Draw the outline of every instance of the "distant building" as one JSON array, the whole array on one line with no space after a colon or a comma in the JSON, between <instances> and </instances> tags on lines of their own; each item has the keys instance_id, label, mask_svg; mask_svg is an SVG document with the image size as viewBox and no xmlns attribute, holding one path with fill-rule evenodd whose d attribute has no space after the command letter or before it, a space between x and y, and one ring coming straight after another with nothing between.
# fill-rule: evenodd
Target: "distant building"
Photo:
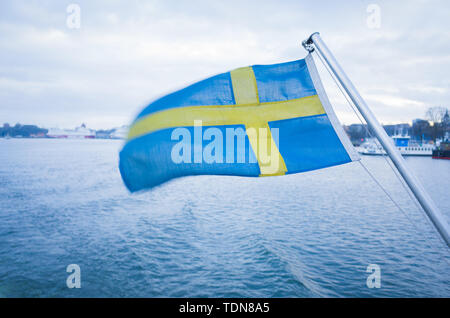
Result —
<instances>
[{"instance_id":1,"label":"distant building","mask_svg":"<svg viewBox=\"0 0 450 318\"><path fill-rule=\"evenodd\" d=\"M345 132L346 132L351 141L353 145L358 146L364 142L368 137L367 130L367 126L362 124L351 124L351 125L343 127Z\"/></svg>"},{"instance_id":2,"label":"distant building","mask_svg":"<svg viewBox=\"0 0 450 318\"><path fill-rule=\"evenodd\" d=\"M125 125L115 129L111 134L111 138L114 139L126 139L128 134L129 127Z\"/></svg>"},{"instance_id":3,"label":"distant building","mask_svg":"<svg viewBox=\"0 0 450 318\"><path fill-rule=\"evenodd\" d=\"M120 127L107 130L100 130L96 131L96 138L101 139L126 139L126 138L128 134L129 126L124 125Z\"/></svg>"},{"instance_id":4,"label":"distant building","mask_svg":"<svg viewBox=\"0 0 450 318\"><path fill-rule=\"evenodd\" d=\"M95 138L98 139L110 139L111 134L112 130L99 130L95 132L97 133L96 134Z\"/></svg>"},{"instance_id":5,"label":"distant building","mask_svg":"<svg viewBox=\"0 0 450 318\"><path fill-rule=\"evenodd\" d=\"M387 134L390 136L398 135L403 136L409 136L411 133L411 126L407 123L400 123L402 124L383 125L384 128Z\"/></svg>"}]
</instances>

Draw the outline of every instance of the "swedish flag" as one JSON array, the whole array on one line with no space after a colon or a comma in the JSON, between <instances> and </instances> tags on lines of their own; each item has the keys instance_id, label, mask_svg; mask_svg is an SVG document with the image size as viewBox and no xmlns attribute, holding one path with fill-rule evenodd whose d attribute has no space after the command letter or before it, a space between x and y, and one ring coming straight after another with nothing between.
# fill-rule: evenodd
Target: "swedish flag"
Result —
<instances>
[{"instance_id":1,"label":"swedish flag","mask_svg":"<svg viewBox=\"0 0 450 318\"><path fill-rule=\"evenodd\" d=\"M308 171L359 160L358 156L339 123L325 93L311 55L304 59L280 64L245 67L211 77L161 98L150 104L139 114L130 127L127 141L120 153L120 171L127 188L132 192L152 187L174 178L191 175L225 175L257 177L281 175Z\"/></svg>"}]
</instances>

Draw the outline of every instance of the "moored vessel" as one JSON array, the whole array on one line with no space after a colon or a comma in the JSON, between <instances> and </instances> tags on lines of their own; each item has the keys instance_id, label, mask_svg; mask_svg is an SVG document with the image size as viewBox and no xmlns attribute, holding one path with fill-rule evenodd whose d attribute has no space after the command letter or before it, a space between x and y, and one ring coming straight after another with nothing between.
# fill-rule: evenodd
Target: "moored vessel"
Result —
<instances>
[{"instance_id":1,"label":"moored vessel","mask_svg":"<svg viewBox=\"0 0 450 318\"><path fill-rule=\"evenodd\" d=\"M431 144L427 144L411 141L409 136L401 135L396 135L390 138L392 138L395 146L403 156L432 156L435 146ZM387 155L383 148L379 145L377 141L373 139L371 139L362 144L358 149L358 153L365 155Z\"/></svg>"}]
</instances>

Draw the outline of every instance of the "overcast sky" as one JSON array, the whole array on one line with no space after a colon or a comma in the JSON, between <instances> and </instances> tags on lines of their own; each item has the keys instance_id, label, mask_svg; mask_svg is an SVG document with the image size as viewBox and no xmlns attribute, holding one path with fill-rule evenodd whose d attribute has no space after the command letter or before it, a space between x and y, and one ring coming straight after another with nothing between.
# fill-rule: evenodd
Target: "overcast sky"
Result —
<instances>
[{"instance_id":1,"label":"overcast sky","mask_svg":"<svg viewBox=\"0 0 450 318\"><path fill-rule=\"evenodd\" d=\"M193 1L35 1L1 0L0 5L0 122L37 124L44 127L70 128L85 122L88 127L99 129L129 124L138 111L155 98L209 76L242 66L277 63L303 58L307 54L299 43L315 30L319 32L382 123L408 122L415 118L422 117L429 106L450 106L450 3L446 1L260 1ZM341 121L348 124L358 121L323 68L321 73L325 86ZM69 28L67 8L72 2L80 6L80 28ZM379 25L372 7L367 7L372 3L378 6L380 14Z\"/></svg>"}]
</instances>

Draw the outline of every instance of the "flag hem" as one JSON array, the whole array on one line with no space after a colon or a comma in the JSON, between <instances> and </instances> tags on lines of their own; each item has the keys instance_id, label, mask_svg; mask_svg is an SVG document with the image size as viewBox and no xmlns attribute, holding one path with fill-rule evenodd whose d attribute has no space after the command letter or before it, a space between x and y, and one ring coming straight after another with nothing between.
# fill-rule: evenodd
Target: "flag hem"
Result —
<instances>
[{"instance_id":1,"label":"flag hem","mask_svg":"<svg viewBox=\"0 0 450 318\"><path fill-rule=\"evenodd\" d=\"M333 127L339 139L350 157L351 161L356 161L360 160L360 157L350 141L339 121L327 96L316 67L311 53L308 53L305 59L312 80L318 96Z\"/></svg>"}]
</instances>

